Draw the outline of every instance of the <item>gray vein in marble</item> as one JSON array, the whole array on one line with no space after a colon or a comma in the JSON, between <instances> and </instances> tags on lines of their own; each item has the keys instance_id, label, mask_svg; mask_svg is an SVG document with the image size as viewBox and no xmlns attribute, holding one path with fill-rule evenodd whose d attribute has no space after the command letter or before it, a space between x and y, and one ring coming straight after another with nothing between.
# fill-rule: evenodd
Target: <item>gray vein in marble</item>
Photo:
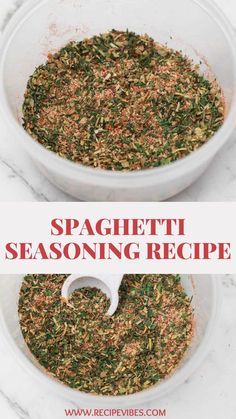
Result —
<instances>
[{"instance_id":1,"label":"gray vein in marble","mask_svg":"<svg viewBox=\"0 0 236 419\"><path fill-rule=\"evenodd\" d=\"M12 9L8 11L4 18L0 27L1 32L4 29L8 22L14 14L19 7L26 1L24 0L14 0Z\"/></svg>"},{"instance_id":2,"label":"gray vein in marble","mask_svg":"<svg viewBox=\"0 0 236 419\"><path fill-rule=\"evenodd\" d=\"M15 412L20 419L30 419L30 416L28 411L23 408L20 404L15 401L14 401L11 399L0 389L0 394L8 404L10 408Z\"/></svg>"},{"instance_id":3,"label":"gray vein in marble","mask_svg":"<svg viewBox=\"0 0 236 419\"><path fill-rule=\"evenodd\" d=\"M224 287L228 288L232 287L236 288L236 280L235 276L229 275L224 275L222 279L222 283Z\"/></svg>"},{"instance_id":4,"label":"gray vein in marble","mask_svg":"<svg viewBox=\"0 0 236 419\"><path fill-rule=\"evenodd\" d=\"M28 189L30 189L30 190L36 199L40 201L44 201L48 202L49 201L47 197L42 193L37 192L34 188L28 181L24 176L20 170L16 168L9 162L4 159L0 158L0 162L9 169L10 169L14 177L16 177L21 180Z\"/></svg>"}]
</instances>

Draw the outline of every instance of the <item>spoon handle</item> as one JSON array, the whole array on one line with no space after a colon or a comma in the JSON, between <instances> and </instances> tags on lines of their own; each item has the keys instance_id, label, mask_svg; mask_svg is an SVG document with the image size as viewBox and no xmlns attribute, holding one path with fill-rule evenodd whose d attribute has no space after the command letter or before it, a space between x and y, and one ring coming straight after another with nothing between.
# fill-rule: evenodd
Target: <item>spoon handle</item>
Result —
<instances>
[{"instance_id":1,"label":"spoon handle","mask_svg":"<svg viewBox=\"0 0 236 419\"><path fill-rule=\"evenodd\" d=\"M123 274L110 274L102 275L104 274L93 276L94 275L73 274L68 277L64 283L61 291L61 295L64 299L68 300L69 296L77 289L80 289L86 287L94 287L99 289L106 294L109 299L111 304L107 313L109 316L113 315L116 310L118 306L119 300L119 296L118 292L123 278Z\"/></svg>"}]
</instances>

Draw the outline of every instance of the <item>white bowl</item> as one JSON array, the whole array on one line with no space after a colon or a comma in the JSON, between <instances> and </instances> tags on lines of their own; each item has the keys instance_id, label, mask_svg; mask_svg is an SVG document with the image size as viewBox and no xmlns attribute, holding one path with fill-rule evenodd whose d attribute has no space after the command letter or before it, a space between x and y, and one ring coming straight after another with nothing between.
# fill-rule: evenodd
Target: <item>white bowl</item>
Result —
<instances>
[{"instance_id":1,"label":"white bowl","mask_svg":"<svg viewBox=\"0 0 236 419\"><path fill-rule=\"evenodd\" d=\"M11 128L15 140L25 148L40 169L53 183L66 192L81 200L118 201L157 201L164 200L178 193L197 179L207 167L216 154L227 141L236 125L236 49L235 36L230 24L214 3L208 0L72 0L29 0L18 10L5 29L2 41L0 66L1 108ZM196 61L203 59L202 70L206 74L210 69L217 78L224 91L228 112L225 123L207 144L183 159L163 167L131 172L114 172L86 167L59 157L55 153L48 151L28 135L21 126L21 111L24 93L28 79L36 67L46 61L47 52L57 50L71 40L80 40L85 37L107 31L113 28L134 31L138 33L147 33L162 43L168 42L169 47L181 49ZM205 66L206 60L209 66Z\"/></svg>"},{"instance_id":2,"label":"white bowl","mask_svg":"<svg viewBox=\"0 0 236 419\"><path fill-rule=\"evenodd\" d=\"M211 275L185 275L181 276L183 286L188 295L193 297L192 304L194 309L195 325L195 332L193 340L189 349L184 359L178 369L169 377L162 382L144 391L128 396L96 396L71 389L45 373L41 366L36 362L25 344L20 328L18 314L18 306L19 292L23 279L23 275L0 275L0 338L5 339L6 345L12 352L16 358L16 362L21 364L26 370L46 388L60 396L74 402L78 405L92 408L100 406L107 407L125 407L138 405L152 400L159 399L173 390L188 378L198 367L207 353L217 326L218 315L220 310L220 301L221 297L220 288L219 277Z\"/></svg>"}]
</instances>

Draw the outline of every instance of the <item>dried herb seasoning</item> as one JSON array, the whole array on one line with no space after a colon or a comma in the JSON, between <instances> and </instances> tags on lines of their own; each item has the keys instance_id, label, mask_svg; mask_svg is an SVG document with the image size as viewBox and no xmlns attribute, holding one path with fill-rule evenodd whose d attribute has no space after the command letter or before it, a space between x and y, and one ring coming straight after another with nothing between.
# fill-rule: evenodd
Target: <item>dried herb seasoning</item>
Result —
<instances>
[{"instance_id":1,"label":"dried herb seasoning","mask_svg":"<svg viewBox=\"0 0 236 419\"><path fill-rule=\"evenodd\" d=\"M23 126L30 135L48 149L67 159L88 166L110 170L127 171L137 170L165 165L187 155L201 146L220 128L224 120L224 102L222 92L216 81L209 81L200 74L199 69L190 59L179 52L158 43L145 34L141 36L134 33L113 30L107 33L77 42L71 42L58 52L49 56L47 63L37 68L28 83L23 106Z\"/></svg>"},{"instance_id":2,"label":"dried herb seasoning","mask_svg":"<svg viewBox=\"0 0 236 419\"><path fill-rule=\"evenodd\" d=\"M41 365L53 376L74 389L95 394L110 395L128 395L147 388L159 382L174 371L181 361L191 341L193 334L193 312L190 299L186 295L182 287L179 276L169 275L129 275L124 276L120 290L120 303L117 311L111 318L105 314L109 305L107 298L100 290L89 288L74 291L69 301L62 301L60 292L67 275L28 275L24 279L20 293L19 306L19 314L21 329L25 340L30 350Z\"/></svg>"}]
</instances>

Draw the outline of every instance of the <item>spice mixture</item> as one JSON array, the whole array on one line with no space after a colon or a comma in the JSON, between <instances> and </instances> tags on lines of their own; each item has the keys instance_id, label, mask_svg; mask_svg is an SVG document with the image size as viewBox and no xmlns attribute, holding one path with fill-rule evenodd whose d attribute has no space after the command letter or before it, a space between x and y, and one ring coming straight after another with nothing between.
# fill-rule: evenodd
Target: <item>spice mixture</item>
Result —
<instances>
[{"instance_id":1,"label":"spice mixture","mask_svg":"<svg viewBox=\"0 0 236 419\"><path fill-rule=\"evenodd\" d=\"M120 290L120 301L118 310L111 318L105 314L110 304L106 296L99 290L92 288L77 289L67 301L61 299L61 288L68 275L29 275L25 277L20 293L19 306L19 315L22 332L27 345L42 366L56 378L73 388L86 392L105 395L125 395L134 393L147 388L159 382L175 370L182 359L191 341L193 334L193 312L190 299L186 295L181 285L179 276L169 275L129 275L124 276Z\"/></svg>"},{"instance_id":2,"label":"spice mixture","mask_svg":"<svg viewBox=\"0 0 236 419\"><path fill-rule=\"evenodd\" d=\"M86 165L104 169L129 171L164 165L187 155L204 144L220 127L224 120L224 102L222 92L216 81L212 82L200 75L198 67L188 58L179 52L157 43L147 35L140 36L132 32L113 31L78 42L71 42L54 55L50 55L46 64L37 68L28 83L23 108L23 126L30 135L48 149L67 159Z\"/></svg>"}]
</instances>

